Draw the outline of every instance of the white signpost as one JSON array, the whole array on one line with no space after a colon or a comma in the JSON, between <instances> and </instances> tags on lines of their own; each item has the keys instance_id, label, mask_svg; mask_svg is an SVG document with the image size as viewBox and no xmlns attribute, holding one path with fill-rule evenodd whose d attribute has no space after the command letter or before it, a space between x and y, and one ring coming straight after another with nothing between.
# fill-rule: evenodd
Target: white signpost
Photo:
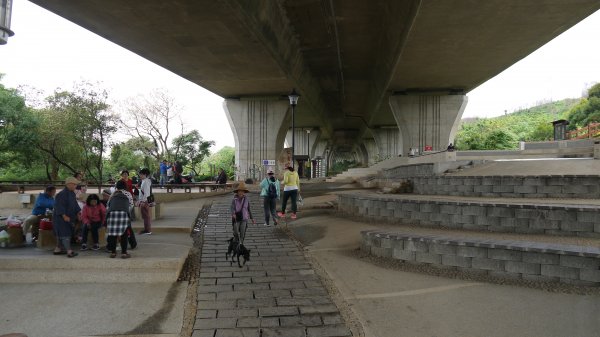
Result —
<instances>
[{"instance_id":1,"label":"white signpost","mask_svg":"<svg viewBox=\"0 0 600 337\"><path fill-rule=\"evenodd\" d=\"M263 166L275 166L276 162L275 160L268 160L264 159L262 160Z\"/></svg>"}]
</instances>

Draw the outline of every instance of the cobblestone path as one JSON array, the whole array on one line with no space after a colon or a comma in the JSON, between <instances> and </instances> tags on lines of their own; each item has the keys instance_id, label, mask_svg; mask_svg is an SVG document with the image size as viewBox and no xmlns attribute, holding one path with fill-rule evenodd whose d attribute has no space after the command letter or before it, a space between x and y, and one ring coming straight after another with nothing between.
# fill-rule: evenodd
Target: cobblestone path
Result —
<instances>
[{"instance_id":1,"label":"cobblestone path","mask_svg":"<svg viewBox=\"0 0 600 337\"><path fill-rule=\"evenodd\" d=\"M275 228L263 226L262 200L251 194L252 210L258 225L249 225L244 244L251 252L251 259L242 269L226 260L227 240L232 237L231 220L229 208L231 198L213 202L203 233L204 237L201 260L200 281L198 289L198 309L195 320L193 337L223 337L227 336L260 337L282 336L291 337L351 336L351 332L344 323L338 309L331 300L326 289L299 249L286 235Z\"/></svg>"}]
</instances>

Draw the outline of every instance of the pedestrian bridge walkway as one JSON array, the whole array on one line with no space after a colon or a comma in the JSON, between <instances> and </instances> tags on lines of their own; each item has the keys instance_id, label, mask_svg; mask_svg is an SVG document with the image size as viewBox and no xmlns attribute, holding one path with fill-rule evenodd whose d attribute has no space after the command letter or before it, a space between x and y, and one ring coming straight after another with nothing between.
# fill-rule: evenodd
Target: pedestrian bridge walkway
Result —
<instances>
[{"instance_id":1,"label":"pedestrian bridge walkway","mask_svg":"<svg viewBox=\"0 0 600 337\"><path fill-rule=\"evenodd\" d=\"M251 252L251 260L241 269L234 263L226 262L227 240L232 236L229 198L221 198L212 205L203 233L203 240L198 298L198 309L194 327L193 337L216 336L285 336L291 337L326 336L352 336L351 332L346 326L337 308L320 279L297 246L279 228L262 226L262 203L257 202L257 194L251 194L253 216L260 225L249 225L244 244Z\"/></svg>"}]
</instances>

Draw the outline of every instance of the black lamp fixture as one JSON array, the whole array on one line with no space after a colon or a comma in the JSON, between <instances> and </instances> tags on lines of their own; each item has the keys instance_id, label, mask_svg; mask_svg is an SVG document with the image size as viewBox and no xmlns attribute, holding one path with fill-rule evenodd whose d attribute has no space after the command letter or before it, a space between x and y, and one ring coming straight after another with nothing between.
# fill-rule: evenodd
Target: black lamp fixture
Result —
<instances>
[{"instance_id":1,"label":"black lamp fixture","mask_svg":"<svg viewBox=\"0 0 600 337\"><path fill-rule=\"evenodd\" d=\"M292 110L292 145L291 166L295 167L294 161L295 147L295 108L297 104L298 100L300 96L295 90L295 87L290 94L288 96Z\"/></svg>"},{"instance_id":2,"label":"black lamp fixture","mask_svg":"<svg viewBox=\"0 0 600 337\"><path fill-rule=\"evenodd\" d=\"M0 0L0 45L3 45L7 43L8 38L14 35L14 32L10 28L11 20L12 4L12 0Z\"/></svg>"}]
</instances>

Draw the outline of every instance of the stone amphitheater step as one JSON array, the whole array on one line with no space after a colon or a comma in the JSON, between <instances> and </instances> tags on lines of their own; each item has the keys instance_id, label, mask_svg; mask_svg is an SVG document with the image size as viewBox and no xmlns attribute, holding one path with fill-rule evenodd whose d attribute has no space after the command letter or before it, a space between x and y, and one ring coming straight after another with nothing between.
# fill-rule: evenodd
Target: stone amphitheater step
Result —
<instances>
[{"instance_id":1,"label":"stone amphitheater step","mask_svg":"<svg viewBox=\"0 0 600 337\"><path fill-rule=\"evenodd\" d=\"M492 198L421 195L405 194L395 195L360 191L362 192L346 192L338 194L338 211L343 214L366 219L371 221L441 227L494 232L511 232L515 233L578 236L600 238L600 199L570 199Z\"/></svg>"},{"instance_id":2,"label":"stone amphitheater step","mask_svg":"<svg viewBox=\"0 0 600 337\"><path fill-rule=\"evenodd\" d=\"M482 273L493 277L546 282L560 282L588 286L600 286L600 250L597 246L565 244L548 241L529 241L525 238L508 238L490 233L478 233L479 237L455 231L447 231L443 233L425 234L412 232L388 231L362 231L361 249L375 256L396 259L411 263L429 264L435 267Z\"/></svg>"},{"instance_id":3,"label":"stone amphitheater step","mask_svg":"<svg viewBox=\"0 0 600 337\"><path fill-rule=\"evenodd\" d=\"M370 175L379 175L384 171L403 166L407 166L445 162L456 163L456 154L453 152L442 152L434 154L417 157L393 157L379 162L367 168L353 168L327 180L329 182L352 181ZM452 163L449 167L453 167Z\"/></svg>"},{"instance_id":4,"label":"stone amphitheater step","mask_svg":"<svg viewBox=\"0 0 600 337\"><path fill-rule=\"evenodd\" d=\"M147 244L143 249L139 248L130 252L133 257L129 259L121 259L119 253L115 259L108 258L108 253L101 251L90 251L80 252L77 257L69 259L64 255L54 256L50 252L32 248L15 248L13 254L18 249L27 249L20 254L0 255L0 283L127 283L146 282L150 283L175 282L189 253L189 247L172 244Z\"/></svg>"},{"instance_id":5,"label":"stone amphitheater step","mask_svg":"<svg viewBox=\"0 0 600 337\"><path fill-rule=\"evenodd\" d=\"M409 178L413 183L415 194L444 195L479 197L530 198L577 198L596 199L600 198L600 175L557 175L535 176L449 176L413 177Z\"/></svg>"}]
</instances>

